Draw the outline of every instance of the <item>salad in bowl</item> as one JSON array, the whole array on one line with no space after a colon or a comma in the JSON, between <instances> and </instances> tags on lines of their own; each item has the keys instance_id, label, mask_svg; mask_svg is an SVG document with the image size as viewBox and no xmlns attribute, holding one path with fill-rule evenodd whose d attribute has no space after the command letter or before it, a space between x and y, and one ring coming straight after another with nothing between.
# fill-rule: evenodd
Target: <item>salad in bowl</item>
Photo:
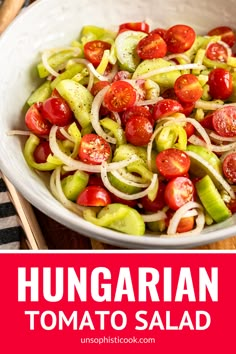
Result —
<instances>
[{"instance_id":1,"label":"salad in bowl","mask_svg":"<svg viewBox=\"0 0 236 354\"><path fill-rule=\"evenodd\" d=\"M230 27L220 26L212 29L204 35L198 35L190 25L176 24L168 28L150 27L147 21L120 23L115 31L98 26L87 25L82 28L79 38L73 40L68 47L54 48L44 51L41 60L37 65L38 75L43 81L28 98L25 119L27 131L19 132L28 135L23 151L26 163L37 172L50 174L50 190L54 197L67 208L93 224L127 234L143 236L147 230L157 237L171 237L199 235L206 226L228 220L236 210L236 59L232 50L236 36Z\"/></svg>"},{"instance_id":2,"label":"salad in bowl","mask_svg":"<svg viewBox=\"0 0 236 354\"><path fill-rule=\"evenodd\" d=\"M104 12L100 13L99 2L95 1L93 9L86 6L86 1L77 2L71 0L63 8L45 0L35 3L19 16L0 39L0 47L5 54L1 61L7 71L1 87L8 87L8 91L14 93L14 106L10 95L0 95L1 106L0 111L8 118L3 120L1 155L1 169L30 202L53 218L80 233L114 245L135 248L179 248L202 244L233 235L235 231L236 181L236 82L235 33L230 21L219 22L216 12L206 26L207 13L196 23L190 16L187 23L185 11L193 14L188 5L170 20L150 17L154 3L150 2L149 7L137 1L137 9L128 17L130 4L121 2L115 5L117 12L107 4L107 10L111 16L108 24ZM41 27L44 38L34 31L34 36L29 37L27 27L41 14L48 14L42 20ZM13 67L13 55L8 46L8 42L14 39L19 28L18 48L19 62ZM75 25L73 7L81 20L79 26ZM171 0L167 6L171 16L172 4ZM68 26L61 28L66 17ZM98 7L99 17L94 16ZM53 13L55 21L49 21ZM29 43L26 50L26 38Z\"/></svg>"}]
</instances>

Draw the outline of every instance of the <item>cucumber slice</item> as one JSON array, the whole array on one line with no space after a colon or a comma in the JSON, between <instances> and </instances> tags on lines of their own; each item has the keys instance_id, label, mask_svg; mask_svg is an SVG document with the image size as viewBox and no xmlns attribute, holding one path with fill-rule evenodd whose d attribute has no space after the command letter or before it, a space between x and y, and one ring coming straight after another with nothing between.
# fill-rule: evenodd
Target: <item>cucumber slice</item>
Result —
<instances>
[{"instance_id":1,"label":"cucumber slice","mask_svg":"<svg viewBox=\"0 0 236 354\"><path fill-rule=\"evenodd\" d=\"M195 153L199 156L200 156L215 169L218 173L222 175L222 171L221 162L217 155L206 148L202 146L190 145L188 145L187 148L188 151L191 151ZM190 157L191 161L190 172L199 177L202 177L208 174L210 175L209 169L207 168L207 164L201 164L197 161Z\"/></svg>"},{"instance_id":2,"label":"cucumber slice","mask_svg":"<svg viewBox=\"0 0 236 354\"><path fill-rule=\"evenodd\" d=\"M155 70L158 69L170 66L173 66L173 64L161 58L157 58L157 59L144 60L139 64L132 77L132 79L136 79L138 77ZM158 84L165 88L169 88L173 87L176 80L180 75L181 77L181 73L179 70L175 70L170 72L157 74L149 78Z\"/></svg>"},{"instance_id":3,"label":"cucumber slice","mask_svg":"<svg viewBox=\"0 0 236 354\"><path fill-rule=\"evenodd\" d=\"M112 185L113 186L120 191L127 194L133 194L137 193L141 191L141 188L134 186L129 185L122 181L121 181L113 175L110 173L108 173L108 178L110 182Z\"/></svg>"},{"instance_id":4,"label":"cucumber slice","mask_svg":"<svg viewBox=\"0 0 236 354\"><path fill-rule=\"evenodd\" d=\"M52 91L51 86L51 85L50 81L46 81L37 88L30 96L27 101L28 105L30 106L34 104L34 103L46 101L45 100L50 97Z\"/></svg>"},{"instance_id":5,"label":"cucumber slice","mask_svg":"<svg viewBox=\"0 0 236 354\"><path fill-rule=\"evenodd\" d=\"M56 86L56 89L59 93L67 102L71 109L74 113L75 117L78 121L82 128L89 126L91 121L90 115L92 103L94 98L92 94L82 85L70 79L60 81Z\"/></svg>"},{"instance_id":6,"label":"cucumber slice","mask_svg":"<svg viewBox=\"0 0 236 354\"><path fill-rule=\"evenodd\" d=\"M98 219L103 218L106 214L116 215L120 208L125 208L127 212L125 216L121 218L117 218L117 220L113 220L107 227L111 229L113 229L120 232L132 235L143 235L145 231L145 224L142 217L141 216L136 210L128 206L122 204L116 203L109 205L105 207L99 212L97 217Z\"/></svg>"},{"instance_id":7,"label":"cucumber slice","mask_svg":"<svg viewBox=\"0 0 236 354\"><path fill-rule=\"evenodd\" d=\"M78 195L84 190L88 183L89 177L88 173L81 171L77 171L72 175L70 175L64 178L61 183L63 191L65 195L69 200L74 201L75 201Z\"/></svg>"},{"instance_id":8,"label":"cucumber slice","mask_svg":"<svg viewBox=\"0 0 236 354\"><path fill-rule=\"evenodd\" d=\"M207 175L206 176L196 183L196 187L197 193L203 205L207 212L212 218L217 223L221 222L225 220L231 216L231 212L230 211L225 204L220 194L214 184L211 178Z\"/></svg>"},{"instance_id":9,"label":"cucumber slice","mask_svg":"<svg viewBox=\"0 0 236 354\"><path fill-rule=\"evenodd\" d=\"M123 70L128 70L126 71L134 72L141 60L138 55L136 51L136 48L139 41L146 36L147 36L147 34L143 32L135 31L129 30L131 31L125 31L119 34L116 39L115 42L116 52L117 58Z\"/></svg>"}]
</instances>

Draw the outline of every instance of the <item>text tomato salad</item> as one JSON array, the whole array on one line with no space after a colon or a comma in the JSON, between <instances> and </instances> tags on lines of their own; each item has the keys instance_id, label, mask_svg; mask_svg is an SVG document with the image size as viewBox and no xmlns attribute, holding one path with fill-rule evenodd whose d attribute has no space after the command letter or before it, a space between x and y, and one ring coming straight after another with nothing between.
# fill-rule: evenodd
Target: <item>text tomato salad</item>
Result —
<instances>
[{"instance_id":1,"label":"text tomato salad","mask_svg":"<svg viewBox=\"0 0 236 354\"><path fill-rule=\"evenodd\" d=\"M142 236L147 232L160 237L198 235L210 225L228 220L236 210L236 56L233 50L235 35L232 29L226 26L207 29L205 34L197 34L193 28L186 24L176 24L168 28L152 27L144 21L119 23L116 31L91 25L84 26L79 35L69 46L45 50L37 67L38 75L42 82L27 99L27 110L25 115L26 139L23 154L29 166L50 178L50 189L54 197L70 210L93 224L123 233Z\"/></svg>"}]
</instances>

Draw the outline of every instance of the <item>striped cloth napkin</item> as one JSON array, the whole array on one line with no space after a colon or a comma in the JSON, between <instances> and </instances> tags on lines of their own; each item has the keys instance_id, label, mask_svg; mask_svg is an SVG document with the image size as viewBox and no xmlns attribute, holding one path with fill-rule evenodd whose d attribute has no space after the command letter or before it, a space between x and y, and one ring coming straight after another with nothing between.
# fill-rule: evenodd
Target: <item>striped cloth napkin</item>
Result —
<instances>
[{"instance_id":1,"label":"striped cloth napkin","mask_svg":"<svg viewBox=\"0 0 236 354\"><path fill-rule=\"evenodd\" d=\"M14 205L11 201L10 196L5 183L0 172L0 250L15 250L20 248L20 240L24 233L18 216L15 209Z\"/></svg>"}]
</instances>

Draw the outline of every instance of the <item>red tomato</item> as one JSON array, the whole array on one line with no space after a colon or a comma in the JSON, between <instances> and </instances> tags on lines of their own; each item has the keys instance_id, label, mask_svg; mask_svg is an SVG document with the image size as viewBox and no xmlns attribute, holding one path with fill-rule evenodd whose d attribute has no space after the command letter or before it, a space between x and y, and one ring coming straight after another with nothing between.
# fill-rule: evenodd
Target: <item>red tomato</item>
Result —
<instances>
[{"instance_id":1,"label":"red tomato","mask_svg":"<svg viewBox=\"0 0 236 354\"><path fill-rule=\"evenodd\" d=\"M213 112L213 116L212 120L213 126L216 132L220 135L224 137L235 137L236 135L236 107L234 106L227 106Z\"/></svg>"},{"instance_id":2,"label":"red tomato","mask_svg":"<svg viewBox=\"0 0 236 354\"><path fill-rule=\"evenodd\" d=\"M151 34L155 34L156 33L160 35L164 40L165 38L165 37L167 30L162 28L157 28L153 30L149 33Z\"/></svg>"},{"instance_id":3,"label":"red tomato","mask_svg":"<svg viewBox=\"0 0 236 354\"><path fill-rule=\"evenodd\" d=\"M203 90L201 85L198 80L196 76L192 74L184 74L177 78L174 85L174 90L177 96L181 102L191 103L195 102L202 96Z\"/></svg>"},{"instance_id":4,"label":"red tomato","mask_svg":"<svg viewBox=\"0 0 236 354\"><path fill-rule=\"evenodd\" d=\"M231 73L227 70L222 68L216 68L211 71L209 75L208 81L209 87L209 93L212 98L217 99L225 100L230 97L233 92L233 82Z\"/></svg>"},{"instance_id":5,"label":"red tomato","mask_svg":"<svg viewBox=\"0 0 236 354\"><path fill-rule=\"evenodd\" d=\"M187 122L184 128L186 132L187 136L187 138L188 138L193 135L195 131L195 127L189 122Z\"/></svg>"},{"instance_id":6,"label":"red tomato","mask_svg":"<svg viewBox=\"0 0 236 354\"><path fill-rule=\"evenodd\" d=\"M109 82L107 81L99 81L95 83L94 83L91 89L91 94L94 96L96 96L104 87L109 86Z\"/></svg>"},{"instance_id":7,"label":"red tomato","mask_svg":"<svg viewBox=\"0 0 236 354\"><path fill-rule=\"evenodd\" d=\"M232 213L236 213L236 199L231 199L230 203L227 204L227 206L231 212Z\"/></svg>"},{"instance_id":8,"label":"red tomato","mask_svg":"<svg viewBox=\"0 0 236 354\"><path fill-rule=\"evenodd\" d=\"M162 94L162 97L166 99L173 99L179 101L182 107L182 109L181 113L186 114L184 115L189 116L193 110L194 108L194 103L192 103L182 102L177 96L174 90L174 88L168 88L170 89L166 89Z\"/></svg>"},{"instance_id":9,"label":"red tomato","mask_svg":"<svg viewBox=\"0 0 236 354\"><path fill-rule=\"evenodd\" d=\"M195 40L196 36L194 29L186 25L178 24L180 25L175 25L168 29L165 36L165 40L167 44L168 51L172 53L181 53L186 51L191 48Z\"/></svg>"},{"instance_id":10,"label":"red tomato","mask_svg":"<svg viewBox=\"0 0 236 354\"><path fill-rule=\"evenodd\" d=\"M111 148L108 142L103 138L102 137L95 134L87 134L82 137L80 145L78 154L80 159L84 162L89 164L98 165L105 161L107 161L111 155Z\"/></svg>"},{"instance_id":11,"label":"red tomato","mask_svg":"<svg viewBox=\"0 0 236 354\"><path fill-rule=\"evenodd\" d=\"M25 118L25 123L29 130L36 135L42 136L44 135L48 135L50 131L51 127L51 126L50 122L45 119L42 115L41 113L42 103L35 103L30 107L26 113Z\"/></svg>"},{"instance_id":12,"label":"red tomato","mask_svg":"<svg viewBox=\"0 0 236 354\"><path fill-rule=\"evenodd\" d=\"M181 233L190 231L194 228L195 220L193 216L191 216L187 217L181 218L176 231L178 232L176 233ZM167 212L167 217L165 220L166 225L168 228L170 220L172 218L173 214L173 212L169 209Z\"/></svg>"},{"instance_id":13,"label":"red tomato","mask_svg":"<svg viewBox=\"0 0 236 354\"><path fill-rule=\"evenodd\" d=\"M103 181L102 180L100 176L101 175L95 174L91 174L89 177L88 185L99 186L104 187Z\"/></svg>"},{"instance_id":14,"label":"red tomato","mask_svg":"<svg viewBox=\"0 0 236 354\"><path fill-rule=\"evenodd\" d=\"M173 210L177 210L178 209L185 204L190 201L193 200L194 192L194 186L192 182L189 178L185 177L178 177L171 179L166 186L164 196L166 204Z\"/></svg>"},{"instance_id":15,"label":"red tomato","mask_svg":"<svg viewBox=\"0 0 236 354\"><path fill-rule=\"evenodd\" d=\"M163 176L168 179L186 175L187 174L190 167L190 159L188 155L183 151L175 148L169 148L158 153L156 158L156 162L157 168L161 174Z\"/></svg>"},{"instance_id":16,"label":"red tomato","mask_svg":"<svg viewBox=\"0 0 236 354\"><path fill-rule=\"evenodd\" d=\"M123 81L119 80L121 81L116 81L111 84L109 88L104 97L104 104L110 111L119 112L120 112L133 106L136 100L136 92L132 85L125 81Z\"/></svg>"},{"instance_id":17,"label":"red tomato","mask_svg":"<svg viewBox=\"0 0 236 354\"><path fill-rule=\"evenodd\" d=\"M233 153L228 154L223 161L222 167L224 175L229 182L233 184L235 184L236 182L236 152L231 152Z\"/></svg>"},{"instance_id":18,"label":"red tomato","mask_svg":"<svg viewBox=\"0 0 236 354\"><path fill-rule=\"evenodd\" d=\"M135 106L135 105L130 108L129 108L122 113L121 118L122 124L125 126L130 118L134 116L142 116L148 118L151 123L153 126L153 122L152 115L148 106Z\"/></svg>"},{"instance_id":19,"label":"red tomato","mask_svg":"<svg viewBox=\"0 0 236 354\"><path fill-rule=\"evenodd\" d=\"M235 35L233 31L230 27L224 26L219 26L221 27L217 27L209 31L208 34L210 36L214 36L214 35L218 36L219 35L221 36L221 40L228 44L232 48L235 42Z\"/></svg>"},{"instance_id":20,"label":"red tomato","mask_svg":"<svg viewBox=\"0 0 236 354\"><path fill-rule=\"evenodd\" d=\"M109 86L109 82L107 81L99 81L95 83L94 83L93 87L92 85L91 94L94 96L96 96L104 87ZM103 103L102 103L100 107L99 114L104 117L105 116L109 114L109 110L105 107Z\"/></svg>"},{"instance_id":21,"label":"red tomato","mask_svg":"<svg viewBox=\"0 0 236 354\"><path fill-rule=\"evenodd\" d=\"M110 195L106 189L102 187L98 186L88 186L81 192L77 198L76 203L83 206L105 206L111 203L111 200Z\"/></svg>"},{"instance_id":22,"label":"red tomato","mask_svg":"<svg viewBox=\"0 0 236 354\"><path fill-rule=\"evenodd\" d=\"M157 33L152 33L140 40L137 46L136 50L139 57L144 60L147 59L161 58L165 56L167 51L167 47L166 43L162 37Z\"/></svg>"},{"instance_id":23,"label":"red tomato","mask_svg":"<svg viewBox=\"0 0 236 354\"><path fill-rule=\"evenodd\" d=\"M51 148L50 150L49 142L47 141L41 141L34 151L34 158L37 163L45 163L47 160L48 155L51 153Z\"/></svg>"},{"instance_id":24,"label":"red tomato","mask_svg":"<svg viewBox=\"0 0 236 354\"><path fill-rule=\"evenodd\" d=\"M51 97L49 98L43 102L42 107L42 114L44 118L48 120L51 124L54 124L58 126L65 126L71 123L73 119L73 114L69 106L65 100L59 97Z\"/></svg>"},{"instance_id":25,"label":"red tomato","mask_svg":"<svg viewBox=\"0 0 236 354\"><path fill-rule=\"evenodd\" d=\"M135 208L137 204L137 200L126 200L119 197L111 193L110 194L112 202L113 203L119 203L127 205L131 207L131 208Z\"/></svg>"},{"instance_id":26,"label":"red tomato","mask_svg":"<svg viewBox=\"0 0 236 354\"><path fill-rule=\"evenodd\" d=\"M157 120L164 117L169 116L177 112L182 112L183 108L179 102L175 100L171 99L164 99L162 100L161 100L154 105L153 112L153 116L154 120Z\"/></svg>"},{"instance_id":27,"label":"red tomato","mask_svg":"<svg viewBox=\"0 0 236 354\"><path fill-rule=\"evenodd\" d=\"M214 61L227 62L228 54L227 50L222 44L215 42L217 43L211 43L208 47L206 51L206 57Z\"/></svg>"},{"instance_id":28,"label":"red tomato","mask_svg":"<svg viewBox=\"0 0 236 354\"><path fill-rule=\"evenodd\" d=\"M104 51L111 48L111 44L107 42L99 40L96 40L88 42L84 45L84 54L85 58L91 62L95 67L99 65L103 56Z\"/></svg>"},{"instance_id":29,"label":"red tomato","mask_svg":"<svg viewBox=\"0 0 236 354\"><path fill-rule=\"evenodd\" d=\"M143 197L140 201L144 210L148 212L152 212L154 213L158 211L159 210L163 209L163 208L165 205L164 197L165 185L163 182L159 182L159 186L158 191L156 198L152 201L148 198L148 196Z\"/></svg>"},{"instance_id":30,"label":"red tomato","mask_svg":"<svg viewBox=\"0 0 236 354\"><path fill-rule=\"evenodd\" d=\"M214 129L213 124L213 113L211 113L207 114L201 121L200 119L200 123L204 128L212 130Z\"/></svg>"},{"instance_id":31,"label":"red tomato","mask_svg":"<svg viewBox=\"0 0 236 354\"><path fill-rule=\"evenodd\" d=\"M125 135L128 142L136 146L143 146L147 145L150 140L151 137L153 132L153 127L148 118L147 118L143 116L132 116L128 121L125 128Z\"/></svg>"},{"instance_id":32,"label":"red tomato","mask_svg":"<svg viewBox=\"0 0 236 354\"><path fill-rule=\"evenodd\" d=\"M124 23L119 26L119 32L120 32L124 30L128 30L139 31L147 33L149 32L149 25L147 23L143 22L131 22L129 23Z\"/></svg>"}]
</instances>

